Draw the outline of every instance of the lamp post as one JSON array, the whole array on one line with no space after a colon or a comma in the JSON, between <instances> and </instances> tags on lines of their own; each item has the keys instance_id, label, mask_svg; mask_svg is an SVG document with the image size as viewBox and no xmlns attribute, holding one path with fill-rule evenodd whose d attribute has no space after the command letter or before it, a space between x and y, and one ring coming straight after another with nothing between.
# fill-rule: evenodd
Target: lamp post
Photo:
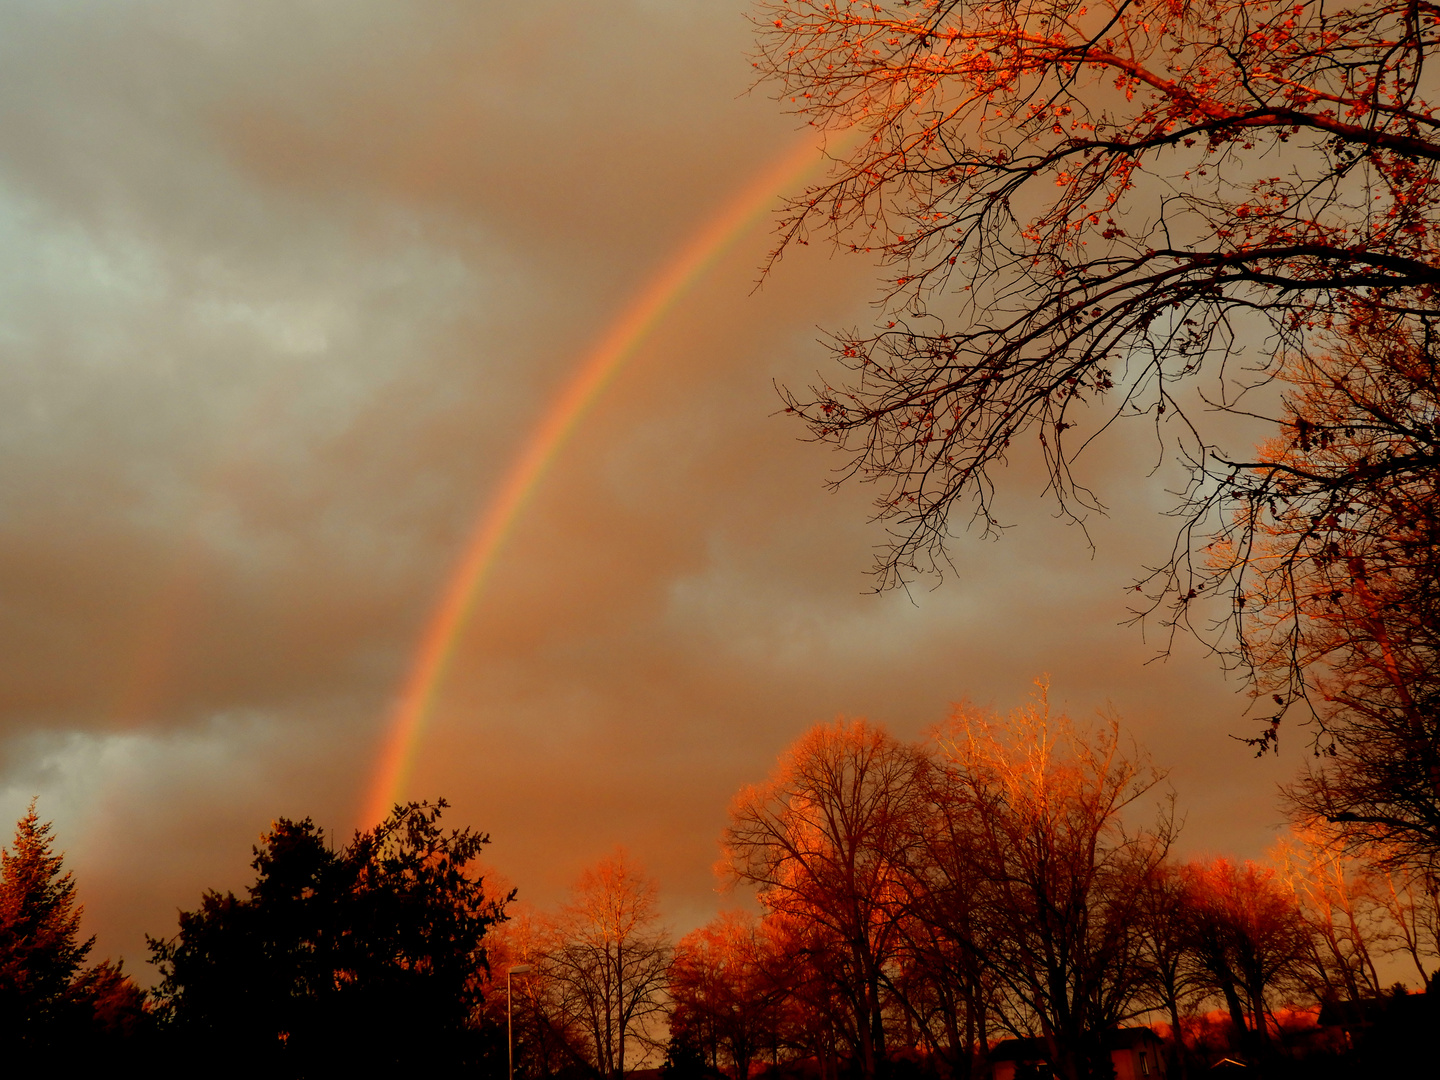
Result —
<instances>
[{"instance_id":1,"label":"lamp post","mask_svg":"<svg viewBox=\"0 0 1440 1080\"><path fill-rule=\"evenodd\" d=\"M518 964L507 968L507 1038L508 1072L509 1080L514 1080L512 1002L511 979L514 974L526 974L532 971L532 964Z\"/></svg>"}]
</instances>

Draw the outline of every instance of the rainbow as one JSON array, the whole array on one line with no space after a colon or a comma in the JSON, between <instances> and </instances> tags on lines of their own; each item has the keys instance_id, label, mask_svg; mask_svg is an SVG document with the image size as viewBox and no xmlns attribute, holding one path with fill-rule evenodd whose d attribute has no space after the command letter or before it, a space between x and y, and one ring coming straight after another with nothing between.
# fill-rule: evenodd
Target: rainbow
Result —
<instances>
[{"instance_id":1,"label":"rainbow","mask_svg":"<svg viewBox=\"0 0 1440 1080\"><path fill-rule=\"evenodd\" d=\"M365 800L362 820L366 826L381 821L397 801L409 778L424 727L462 629L513 525L576 425L625 362L674 305L740 236L744 235L770 208L778 194L800 183L823 159L810 132L799 144L759 174L719 210L637 294L593 346L532 431L489 502L482 508L462 553L423 632L391 717Z\"/></svg>"}]
</instances>

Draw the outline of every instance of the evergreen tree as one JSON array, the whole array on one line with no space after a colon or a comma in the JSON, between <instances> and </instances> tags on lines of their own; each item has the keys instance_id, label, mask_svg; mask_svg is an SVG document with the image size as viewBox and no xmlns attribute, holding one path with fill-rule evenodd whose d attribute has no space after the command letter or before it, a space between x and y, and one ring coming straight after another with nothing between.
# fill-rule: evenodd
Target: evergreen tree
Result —
<instances>
[{"instance_id":1,"label":"evergreen tree","mask_svg":"<svg viewBox=\"0 0 1440 1080\"><path fill-rule=\"evenodd\" d=\"M72 873L62 870L63 855L54 853L50 822L39 822L33 798L24 817L18 821L12 848L0 852L0 1043L13 1047L39 1047L51 1040L71 1006L71 986L95 940L79 938L83 909L78 903Z\"/></svg>"}]
</instances>

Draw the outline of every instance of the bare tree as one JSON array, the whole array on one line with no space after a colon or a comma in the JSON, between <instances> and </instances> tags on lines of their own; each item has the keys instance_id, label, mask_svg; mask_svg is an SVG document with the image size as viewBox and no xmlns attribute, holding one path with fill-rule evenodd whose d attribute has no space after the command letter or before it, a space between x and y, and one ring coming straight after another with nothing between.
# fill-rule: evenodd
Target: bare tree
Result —
<instances>
[{"instance_id":1,"label":"bare tree","mask_svg":"<svg viewBox=\"0 0 1440 1080\"><path fill-rule=\"evenodd\" d=\"M1296 828L1271 855L1278 865L1283 883L1293 892L1300 915L1309 928L1309 942L1316 985L1312 988L1316 998L1334 997L1355 1000L1379 994L1383 988L1374 959L1390 930L1383 906L1378 901L1373 880L1359 860L1346 854L1343 848L1319 830Z\"/></svg>"},{"instance_id":2,"label":"bare tree","mask_svg":"<svg viewBox=\"0 0 1440 1080\"><path fill-rule=\"evenodd\" d=\"M940 759L939 748L933 742L926 747L931 766L924 771L924 806L912 820L918 834L908 847L905 906L899 925L905 942L904 969L894 983L897 1001L904 1007L933 1054L946 1062L953 1076L967 1076L977 1064L982 1068L994 1016L995 976L988 969L996 928L987 901L984 867L975 858L973 807Z\"/></svg>"},{"instance_id":3,"label":"bare tree","mask_svg":"<svg viewBox=\"0 0 1440 1080\"><path fill-rule=\"evenodd\" d=\"M1295 701L1319 704L1322 748L1343 760L1300 786L1300 805L1351 825L1350 840L1440 847L1440 732L1428 701L1436 667L1434 582L1436 433L1432 343L1440 313L1440 131L1424 66L1440 40L1436 9L1414 0L1297 3L961 0L849 2L765 0L756 14L758 73L787 107L835 137L830 176L788 204L774 258L816 232L881 260L887 271L878 324L832 335L833 369L814 387L785 391L787 409L845 456L838 475L877 484L876 510L891 537L875 568L880 588L947 566L946 543L959 520L995 531L996 470L1023 439L1039 448L1060 512L1079 523L1105 506L1076 471L1079 454L1119 419L1145 419L1164 455L1190 474L1176 496L1177 540L1135 584L1133 615L1197 633L1256 682L1257 700L1276 703L1255 741L1268 748ZM1261 421L1293 448L1228 446L1214 411ZM1385 574L1421 560L1431 573L1405 581L1406 604L1389 607ZM1282 408L1258 389L1276 380L1293 388ZM1321 611L1331 594L1342 597L1340 619ZM1419 519L1393 512L1429 500ZM1412 525L1391 541L1379 526Z\"/></svg>"},{"instance_id":4,"label":"bare tree","mask_svg":"<svg viewBox=\"0 0 1440 1080\"><path fill-rule=\"evenodd\" d=\"M1137 943L1142 971L1142 990L1145 1001L1164 1013L1170 1027L1169 1074L1180 1080L1187 1074L1186 1048L1181 1014L1208 994L1206 981L1194 962L1187 903L1188 895L1183 875L1173 863L1166 862L1157 866L1137 886Z\"/></svg>"},{"instance_id":5,"label":"bare tree","mask_svg":"<svg viewBox=\"0 0 1440 1080\"><path fill-rule=\"evenodd\" d=\"M863 3L771 0L757 12L757 70L790 108L823 129L858 129L825 181L791 202L779 250L820 228L848 248L879 254L891 272L879 328L836 335L832 351L849 376L789 397L792 411L850 455L849 474L880 482L877 515L892 524L894 544L877 568L884 585L942 554L952 509L968 502L981 525L993 528L991 472L1021 436L1037 438L1062 508L1077 518L1101 505L1071 473L1076 454L1108 417L1181 415L1199 492L1233 472L1175 386L1254 341L1253 376L1267 379L1284 349L1332 327L1362 301L1429 319L1440 269L1434 245L1440 130L1423 93L1423 68L1438 27L1430 7L1407 0L1363 0L1346 8L1313 0L1263 7L1232 0L1185 3L948 0ZM1157 579L1178 599L1198 585L1180 564ZM1220 382L1212 405L1238 409Z\"/></svg>"},{"instance_id":6,"label":"bare tree","mask_svg":"<svg viewBox=\"0 0 1440 1080\"><path fill-rule=\"evenodd\" d=\"M743 911L729 911L680 939L669 974L669 991L672 1007L670 1022L671 1032L688 1031L709 1056L711 1067L718 1071L724 1064L736 1080L748 1080L751 1063L778 1040L780 1006L792 984L783 969L789 962L770 928Z\"/></svg>"},{"instance_id":7,"label":"bare tree","mask_svg":"<svg viewBox=\"0 0 1440 1080\"><path fill-rule=\"evenodd\" d=\"M1225 1000L1237 1038L1263 1048L1269 1044L1271 996L1292 988L1310 954L1309 932L1293 895L1277 879L1276 871L1247 861L1241 867L1223 858L1207 863L1191 863L1182 868L1187 887L1191 944L1211 990Z\"/></svg>"},{"instance_id":8,"label":"bare tree","mask_svg":"<svg viewBox=\"0 0 1440 1080\"><path fill-rule=\"evenodd\" d=\"M849 1011L847 1031L864 1076L873 1077L885 1051L882 993L886 970L900 945L895 916L903 895L907 843L914 834L908 819L918 806L923 757L882 730L859 720L816 726L785 752L768 782L744 789L734 800L724 838L725 864L732 879L756 885L761 903L770 910L806 923L829 939L816 942L829 954L817 969L826 971Z\"/></svg>"},{"instance_id":9,"label":"bare tree","mask_svg":"<svg viewBox=\"0 0 1440 1080\"><path fill-rule=\"evenodd\" d=\"M531 906L521 900L507 909L507 920L492 933L489 946L490 968L484 987L483 1006L490 1024L511 1029L516 1074L530 1078L549 1077L576 1067L589 1071L592 1059L589 1037L579 1019L562 1007L562 990L544 977L543 955L551 942L552 920L536 912ZM509 977L511 967L526 966L531 970Z\"/></svg>"},{"instance_id":10,"label":"bare tree","mask_svg":"<svg viewBox=\"0 0 1440 1080\"><path fill-rule=\"evenodd\" d=\"M1317 760L1287 795L1298 819L1393 865L1426 866L1440 853L1440 575L1440 434L1432 420L1440 407L1435 342L1406 320L1372 309L1368 318L1353 321L1327 352L1292 355L1283 372L1292 389L1284 398L1280 434L1263 447L1234 490L1246 490L1229 535L1211 549L1214 572L1246 590L1235 608L1236 625L1260 693L1273 695L1278 709L1259 745L1267 744L1287 707L1302 701L1317 720Z\"/></svg>"},{"instance_id":11,"label":"bare tree","mask_svg":"<svg viewBox=\"0 0 1440 1080\"><path fill-rule=\"evenodd\" d=\"M931 894L927 891L913 895L908 910L896 922L903 943L894 970L887 976L887 987L903 1018L907 1044L921 1045L956 1078L969 1077L989 1044L990 986L973 933L979 924L982 908L969 899L963 907L955 905L956 893Z\"/></svg>"},{"instance_id":12,"label":"bare tree","mask_svg":"<svg viewBox=\"0 0 1440 1080\"><path fill-rule=\"evenodd\" d=\"M777 1016L767 1049L772 1067L780 1062L782 1052L792 1058L812 1058L819 1066L820 1080L840 1080L842 1059L855 1059L859 1042L850 965L844 949L830 929L810 917L801 906L791 911L768 910L761 919L770 983L776 995Z\"/></svg>"},{"instance_id":13,"label":"bare tree","mask_svg":"<svg viewBox=\"0 0 1440 1080\"><path fill-rule=\"evenodd\" d=\"M1433 986L1440 969L1427 969L1426 962L1440 960L1440 882L1433 874L1423 871L1397 871L1392 869L1380 871L1375 894L1392 922L1393 933L1387 945L1389 955L1403 955L1413 963L1422 986Z\"/></svg>"},{"instance_id":14,"label":"bare tree","mask_svg":"<svg viewBox=\"0 0 1440 1080\"><path fill-rule=\"evenodd\" d=\"M1145 969L1138 939L1141 886L1161 865L1174 830L1168 800L1149 829L1125 822L1163 779L1141 756L1121 750L1118 722L1111 720L1094 732L1079 728L1063 715L1051 716L1043 682L1031 703L1003 718L960 706L939 735L947 779L969 810L968 852L986 881L985 902L991 909L988 966L1009 997L1008 1022L1017 1029L1033 1024L1047 1043L1053 1068L1068 1080L1106 1075L1110 1065L1103 1034L1145 1008L1142 991Z\"/></svg>"},{"instance_id":15,"label":"bare tree","mask_svg":"<svg viewBox=\"0 0 1440 1080\"><path fill-rule=\"evenodd\" d=\"M579 1033L584 1045L568 1044L571 1057L586 1062L597 1077L616 1080L624 1075L629 1048L655 1045L651 1024L660 1020L664 1010L664 991L672 952L667 935L658 925L657 886L625 852L619 849L582 873L571 890L571 899L550 922L540 941L536 977L552 1031Z\"/></svg>"}]
</instances>

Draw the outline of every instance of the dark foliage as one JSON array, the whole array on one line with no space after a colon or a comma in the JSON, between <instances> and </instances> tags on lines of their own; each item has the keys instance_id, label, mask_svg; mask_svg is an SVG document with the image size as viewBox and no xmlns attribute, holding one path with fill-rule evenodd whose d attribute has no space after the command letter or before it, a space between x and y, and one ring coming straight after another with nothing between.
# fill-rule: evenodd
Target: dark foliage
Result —
<instances>
[{"instance_id":1,"label":"dark foliage","mask_svg":"<svg viewBox=\"0 0 1440 1080\"><path fill-rule=\"evenodd\" d=\"M17 825L12 847L0 853L0 1042L8 1065L22 1069L54 1064L59 1054L76 1069L103 1063L113 1065L136 1061L153 1029L144 994L123 971L123 966L105 961L88 969L81 966L94 945L94 938L80 939L81 908L72 874L63 870L63 855L54 853L50 823L39 821L34 800Z\"/></svg>"},{"instance_id":2,"label":"dark foliage","mask_svg":"<svg viewBox=\"0 0 1440 1080\"><path fill-rule=\"evenodd\" d=\"M63 1024L70 1007L70 985L95 942L93 938L81 941L79 931L82 909L76 902L76 889L71 872L62 872L63 856L52 852L51 824L39 822L33 799L25 816L17 823L12 848L0 853L0 1040L13 1046L48 1042L54 1030Z\"/></svg>"},{"instance_id":3,"label":"dark foliage","mask_svg":"<svg viewBox=\"0 0 1440 1080\"><path fill-rule=\"evenodd\" d=\"M683 1027L676 1030L672 1024L672 1034L666 1049L666 1055L659 1071L661 1080L728 1080L724 1074L710 1065L700 1042L691 1031Z\"/></svg>"},{"instance_id":4,"label":"dark foliage","mask_svg":"<svg viewBox=\"0 0 1440 1080\"><path fill-rule=\"evenodd\" d=\"M486 1056L488 1042L474 1024L480 981L487 968L483 939L511 897L487 897L480 877L469 872L488 836L467 829L445 831L437 824L446 802L398 805L386 821L334 852L312 820L278 820L253 853L257 876L245 899L209 891L196 911L181 912L179 933L172 939L148 939L163 978L156 992L172 1043L181 1057L200 1053L221 1070L273 1076L306 1076L455 1067Z\"/></svg>"}]
</instances>

